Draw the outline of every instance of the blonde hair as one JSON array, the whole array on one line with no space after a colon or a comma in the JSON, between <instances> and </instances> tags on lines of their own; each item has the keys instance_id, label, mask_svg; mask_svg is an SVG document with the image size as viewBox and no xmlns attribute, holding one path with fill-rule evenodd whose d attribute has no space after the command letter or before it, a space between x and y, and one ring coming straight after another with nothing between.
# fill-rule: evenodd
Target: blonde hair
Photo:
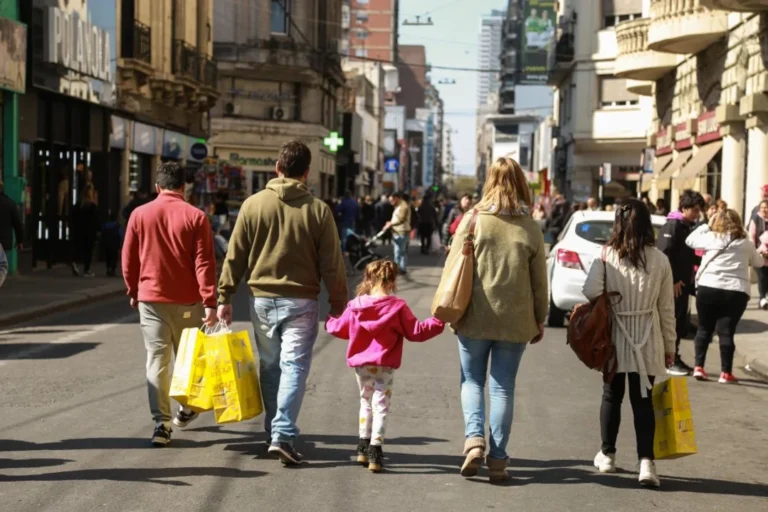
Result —
<instances>
[{"instance_id":1,"label":"blonde hair","mask_svg":"<svg viewBox=\"0 0 768 512\"><path fill-rule=\"evenodd\" d=\"M523 171L518 162L511 158L498 158L491 166L488 171L482 198L475 208L481 211L491 211L497 215L502 212L516 212L524 208L529 208L532 203L531 193Z\"/></svg>"},{"instance_id":2,"label":"blonde hair","mask_svg":"<svg viewBox=\"0 0 768 512\"><path fill-rule=\"evenodd\" d=\"M392 293L396 291L396 281L398 273L398 267L392 260L379 260L370 263L365 267L363 279L356 289L356 296L369 295L374 290L379 289L387 293Z\"/></svg>"},{"instance_id":3,"label":"blonde hair","mask_svg":"<svg viewBox=\"0 0 768 512\"><path fill-rule=\"evenodd\" d=\"M728 209L717 213L713 218L711 222L711 230L717 233L730 235L732 239L743 239L747 237L747 234L742 224L742 221L738 213L732 209Z\"/></svg>"},{"instance_id":4,"label":"blonde hair","mask_svg":"<svg viewBox=\"0 0 768 512\"><path fill-rule=\"evenodd\" d=\"M718 199L715 203L718 212L720 213L724 212L728 210L728 206L727 202L721 199Z\"/></svg>"}]
</instances>

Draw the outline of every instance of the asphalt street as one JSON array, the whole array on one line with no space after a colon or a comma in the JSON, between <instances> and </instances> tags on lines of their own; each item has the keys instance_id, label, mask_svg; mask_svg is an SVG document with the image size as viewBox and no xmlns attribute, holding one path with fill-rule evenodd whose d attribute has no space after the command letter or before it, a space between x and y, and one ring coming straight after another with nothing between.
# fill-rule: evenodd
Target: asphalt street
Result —
<instances>
[{"instance_id":1,"label":"asphalt street","mask_svg":"<svg viewBox=\"0 0 768 512\"><path fill-rule=\"evenodd\" d=\"M321 511L455 511L496 510L555 511L768 511L768 386L743 374L740 387L689 381L700 454L658 464L663 486L659 492L637 487L634 434L628 402L619 443L619 475L598 475L591 465L600 443L598 417L601 377L583 368L565 344L565 330L548 330L542 343L527 349L517 381L515 420L509 449L511 484L492 487L484 476L465 481L458 475L463 438L456 339L450 332L425 344L409 344L396 379L386 445L386 472L376 475L350 462L356 445L358 397L354 374L345 365L345 343L322 334L317 341L307 394L300 419L302 438L298 445L309 463L293 470L266 456L262 419L217 427L210 415L201 418L186 431L175 431L171 448L152 449L147 442L153 427L148 409L144 377L145 354L135 314L124 299L115 299L0 331L0 511L58 512L175 510L189 512L264 510ZM419 316L426 317L440 269L422 265L401 283L401 293ZM236 330L249 329L245 292L241 291L236 304ZM710 374L718 368L717 351L710 351ZM686 356L691 360L691 342L685 342Z\"/></svg>"}]
</instances>

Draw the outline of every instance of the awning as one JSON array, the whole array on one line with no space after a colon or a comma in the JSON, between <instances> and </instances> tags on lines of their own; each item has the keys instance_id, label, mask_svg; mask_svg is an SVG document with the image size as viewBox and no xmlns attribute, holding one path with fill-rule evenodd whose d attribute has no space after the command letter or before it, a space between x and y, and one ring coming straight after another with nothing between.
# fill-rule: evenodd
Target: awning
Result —
<instances>
[{"instance_id":1,"label":"awning","mask_svg":"<svg viewBox=\"0 0 768 512\"><path fill-rule=\"evenodd\" d=\"M687 163L692 153L692 150L682 150L670 165L662 172L657 177L657 188L661 190L669 189L671 186L670 180L675 173Z\"/></svg>"},{"instance_id":2,"label":"awning","mask_svg":"<svg viewBox=\"0 0 768 512\"><path fill-rule=\"evenodd\" d=\"M623 185L615 181L612 181L604 186L603 193L605 197L611 197L615 199L619 199L628 197L632 195L630 191Z\"/></svg>"},{"instance_id":3,"label":"awning","mask_svg":"<svg viewBox=\"0 0 768 512\"><path fill-rule=\"evenodd\" d=\"M662 173L672 160L674 154L670 153L668 154L654 158L653 167L653 173L645 173L642 175L641 192L648 192L651 188L654 180Z\"/></svg>"},{"instance_id":4,"label":"awning","mask_svg":"<svg viewBox=\"0 0 768 512\"><path fill-rule=\"evenodd\" d=\"M687 164L683 168L674 180L679 181L682 188L688 188L693 186L695 180L722 147L724 141L716 141L701 147L698 150Z\"/></svg>"}]
</instances>

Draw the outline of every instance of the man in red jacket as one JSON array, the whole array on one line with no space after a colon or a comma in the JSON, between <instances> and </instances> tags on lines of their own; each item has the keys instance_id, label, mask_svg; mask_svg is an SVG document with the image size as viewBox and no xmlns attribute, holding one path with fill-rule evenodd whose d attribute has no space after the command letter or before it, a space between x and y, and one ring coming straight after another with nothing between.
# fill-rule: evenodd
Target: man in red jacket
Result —
<instances>
[{"instance_id":1,"label":"man in red jacket","mask_svg":"<svg viewBox=\"0 0 768 512\"><path fill-rule=\"evenodd\" d=\"M216 265L211 226L205 214L183 200L185 171L175 161L159 165L156 179L157 199L135 209L127 225L122 255L122 269L131 306L139 310L141 327L147 352L147 380L150 409L156 424L151 443L159 447L168 445L171 439L170 366L172 358L178 347L182 331L186 328L200 327L201 323L212 326L216 323ZM172 422L182 429L197 417L197 413L182 407Z\"/></svg>"}]
</instances>

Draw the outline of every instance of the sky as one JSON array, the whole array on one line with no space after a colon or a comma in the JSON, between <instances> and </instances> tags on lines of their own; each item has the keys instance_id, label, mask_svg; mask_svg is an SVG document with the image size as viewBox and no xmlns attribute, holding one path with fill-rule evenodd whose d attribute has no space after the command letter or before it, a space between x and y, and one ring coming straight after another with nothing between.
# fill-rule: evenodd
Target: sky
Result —
<instances>
[{"instance_id":1,"label":"sky","mask_svg":"<svg viewBox=\"0 0 768 512\"><path fill-rule=\"evenodd\" d=\"M506 9L507 0L400 0L401 23L399 29L399 44L420 44L426 47L427 62L434 66L444 66L478 68L478 44L482 15L490 13L492 9ZM455 71L433 69L430 75L433 83L446 79L457 81L454 85L436 85L444 102L445 122L459 133L452 133L456 173L475 175L475 115L477 107L477 72ZM432 18L433 26L402 26L402 20L414 21L417 14L423 22L428 15Z\"/></svg>"}]
</instances>

